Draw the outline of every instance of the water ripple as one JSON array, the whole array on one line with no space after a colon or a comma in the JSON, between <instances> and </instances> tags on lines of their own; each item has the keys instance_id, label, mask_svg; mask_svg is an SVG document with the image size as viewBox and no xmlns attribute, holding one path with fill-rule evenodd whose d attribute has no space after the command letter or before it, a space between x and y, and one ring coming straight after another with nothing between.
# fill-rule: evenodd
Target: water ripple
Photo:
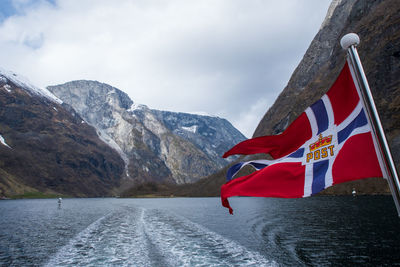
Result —
<instances>
[{"instance_id":1,"label":"water ripple","mask_svg":"<svg viewBox=\"0 0 400 267\"><path fill-rule=\"evenodd\" d=\"M238 244L204 228L176 214L156 210L133 207L125 207L125 208L102 217L75 236L67 245L63 247L47 262L46 266L96 266L100 265L115 266L233 266L237 265L244 266L272 266L276 265L256 252L250 251Z\"/></svg>"}]
</instances>

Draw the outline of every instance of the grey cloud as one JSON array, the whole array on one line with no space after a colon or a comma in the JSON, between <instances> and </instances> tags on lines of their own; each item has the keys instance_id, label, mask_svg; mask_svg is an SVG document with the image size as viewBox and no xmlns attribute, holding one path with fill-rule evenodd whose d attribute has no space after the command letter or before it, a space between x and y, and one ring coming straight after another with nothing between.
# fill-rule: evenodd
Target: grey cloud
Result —
<instances>
[{"instance_id":1,"label":"grey cloud","mask_svg":"<svg viewBox=\"0 0 400 267\"><path fill-rule=\"evenodd\" d=\"M0 50L9 52L0 56L4 68L10 68L29 78L40 87L64 82L74 79L92 79L108 83L127 92L134 101L145 104L153 108L187 112L201 111L226 118L249 137L261 118L282 89L316 33L327 11L330 0L314 0L246 1L242 0L200 1L172 0L160 1L57 0L55 6L45 1L37 1L34 7L25 6L25 15L10 18L0 25Z\"/></svg>"}]
</instances>

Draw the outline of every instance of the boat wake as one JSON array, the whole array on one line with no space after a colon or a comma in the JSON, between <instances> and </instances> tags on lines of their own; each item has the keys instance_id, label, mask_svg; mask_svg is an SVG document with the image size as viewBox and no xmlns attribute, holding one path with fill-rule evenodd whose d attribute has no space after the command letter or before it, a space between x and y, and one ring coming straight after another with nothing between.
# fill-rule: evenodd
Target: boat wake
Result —
<instances>
[{"instance_id":1,"label":"boat wake","mask_svg":"<svg viewBox=\"0 0 400 267\"><path fill-rule=\"evenodd\" d=\"M70 240L68 244L63 247L47 262L46 266L97 266L101 265L114 266L239 266L276 266L276 263L265 258L258 253L247 249L239 244L213 232L177 214L160 210L126 206L98 219Z\"/></svg>"}]
</instances>

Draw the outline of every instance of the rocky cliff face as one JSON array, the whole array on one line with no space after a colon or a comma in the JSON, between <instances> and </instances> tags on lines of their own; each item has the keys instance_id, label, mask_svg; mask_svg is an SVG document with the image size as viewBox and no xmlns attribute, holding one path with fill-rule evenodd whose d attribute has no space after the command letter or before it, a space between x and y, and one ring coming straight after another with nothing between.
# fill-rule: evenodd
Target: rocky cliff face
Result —
<instances>
[{"instance_id":1,"label":"rocky cliff face","mask_svg":"<svg viewBox=\"0 0 400 267\"><path fill-rule=\"evenodd\" d=\"M174 134L192 143L203 152L217 164L218 168L224 167L228 162L227 160L222 158L221 155L234 144L245 139L243 135L226 120L218 117L206 116L193 114L172 112L166 111L152 110L156 117Z\"/></svg>"},{"instance_id":2,"label":"rocky cliff face","mask_svg":"<svg viewBox=\"0 0 400 267\"><path fill-rule=\"evenodd\" d=\"M87 122L95 127L103 140L118 151L125 162L126 183L139 183L151 181L161 182L172 182L178 184L191 183L214 172L228 163L220 158L222 153L237 142L246 138L226 120L214 117L154 110L150 109L146 106L135 103L123 92L118 89L106 84L93 81L73 81L62 85L49 86L48 89L78 112Z\"/></svg>"},{"instance_id":3,"label":"rocky cliff face","mask_svg":"<svg viewBox=\"0 0 400 267\"><path fill-rule=\"evenodd\" d=\"M42 90L33 86L21 79L15 74L0 70L0 197L36 192L41 192L74 196L109 196L113 194L115 189L119 187L124 169L124 163L118 154L106 144L99 139L94 128L84 122L80 116L72 110L65 108L60 100L46 90Z\"/></svg>"}]
</instances>

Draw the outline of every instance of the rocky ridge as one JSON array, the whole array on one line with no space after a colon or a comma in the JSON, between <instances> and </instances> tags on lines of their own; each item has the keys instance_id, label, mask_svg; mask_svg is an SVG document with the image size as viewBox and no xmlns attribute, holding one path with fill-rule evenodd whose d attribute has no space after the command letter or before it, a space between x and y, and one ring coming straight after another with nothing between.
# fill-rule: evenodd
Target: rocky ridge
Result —
<instances>
[{"instance_id":1,"label":"rocky ridge","mask_svg":"<svg viewBox=\"0 0 400 267\"><path fill-rule=\"evenodd\" d=\"M125 163L126 182L134 184L152 181L159 182L170 182L178 184L191 183L211 174L227 164L226 160L220 159L223 152L236 143L246 138L226 120L215 117L165 111L153 110L144 105L134 103L127 94L116 88L106 84L95 81L79 80L46 88L79 113L86 122L94 126L103 140L119 152Z\"/></svg>"}]
</instances>

